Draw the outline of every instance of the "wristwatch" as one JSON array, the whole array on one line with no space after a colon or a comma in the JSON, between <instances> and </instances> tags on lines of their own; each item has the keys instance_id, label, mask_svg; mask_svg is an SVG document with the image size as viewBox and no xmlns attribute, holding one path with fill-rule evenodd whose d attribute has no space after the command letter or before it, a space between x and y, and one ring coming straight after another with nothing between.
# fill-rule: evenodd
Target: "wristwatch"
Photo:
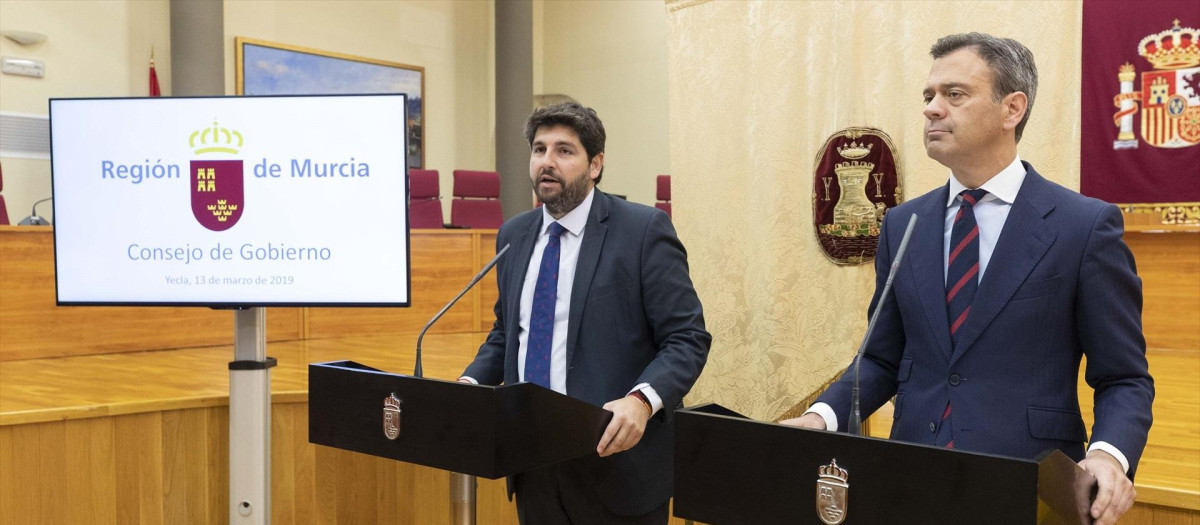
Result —
<instances>
[{"instance_id":1,"label":"wristwatch","mask_svg":"<svg viewBox=\"0 0 1200 525\"><path fill-rule=\"evenodd\" d=\"M648 415L653 415L654 410L652 404L644 393L640 389L632 391L629 395L636 398L641 401L647 410Z\"/></svg>"}]
</instances>

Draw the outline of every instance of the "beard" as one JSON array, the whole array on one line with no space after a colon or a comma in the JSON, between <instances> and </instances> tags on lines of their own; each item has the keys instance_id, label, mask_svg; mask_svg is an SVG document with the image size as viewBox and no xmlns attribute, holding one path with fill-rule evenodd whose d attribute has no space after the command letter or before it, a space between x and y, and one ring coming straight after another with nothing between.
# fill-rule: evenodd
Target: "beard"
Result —
<instances>
[{"instance_id":1,"label":"beard","mask_svg":"<svg viewBox=\"0 0 1200 525\"><path fill-rule=\"evenodd\" d=\"M544 171L533 183L533 188L535 193L551 215L556 217L560 217L573 210L586 199L589 190L587 173L578 178L570 179ZM556 193L541 188L538 183L540 179L547 176L556 180L559 184L561 189Z\"/></svg>"}]
</instances>

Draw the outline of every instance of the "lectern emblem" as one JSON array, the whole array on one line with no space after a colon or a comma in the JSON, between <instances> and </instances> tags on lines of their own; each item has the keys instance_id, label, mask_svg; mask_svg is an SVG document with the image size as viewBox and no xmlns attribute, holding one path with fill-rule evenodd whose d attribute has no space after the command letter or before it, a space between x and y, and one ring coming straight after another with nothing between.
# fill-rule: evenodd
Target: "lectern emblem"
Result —
<instances>
[{"instance_id":1,"label":"lectern emblem","mask_svg":"<svg viewBox=\"0 0 1200 525\"><path fill-rule=\"evenodd\" d=\"M391 394L383 400L383 428L385 436L390 440L394 440L399 436L401 428L401 408L402 402L395 394Z\"/></svg>"},{"instance_id":2,"label":"lectern emblem","mask_svg":"<svg viewBox=\"0 0 1200 525\"><path fill-rule=\"evenodd\" d=\"M837 466L836 459L833 459L830 464L819 467L816 495L816 508L819 519L826 525L839 525L844 521L847 514L848 500L848 471Z\"/></svg>"}]
</instances>

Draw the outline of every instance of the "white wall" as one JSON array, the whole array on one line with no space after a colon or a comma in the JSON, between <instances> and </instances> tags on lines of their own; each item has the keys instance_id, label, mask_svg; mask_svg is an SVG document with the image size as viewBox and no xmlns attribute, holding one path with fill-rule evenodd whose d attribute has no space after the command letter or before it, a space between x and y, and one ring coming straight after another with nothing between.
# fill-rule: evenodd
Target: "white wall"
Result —
<instances>
[{"instance_id":1,"label":"white wall","mask_svg":"<svg viewBox=\"0 0 1200 525\"><path fill-rule=\"evenodd\" d=\"M494 57L493 4L489 1L286 1L245 0L224 2L226 94L235 94L234 37L241 36L425 67L426 165L440 172L447 218L453 169L494 169ZM148 84L148 60L153 45L160 84L165 95L171 94L170 13L168 0L0 0L0 29L32 31L49 35L46 42L26 47L0 38L1 55L45 61L45 79L0 75L0 111L47 115L49 98L147 96ZM4 194L13 224L28 214L33 202L51 194L49 161L3 158ZM42 205L38 212L49 216L49 206Z\"/></svg>"},{"instance_id":2,"label":"white wall","mask_svg":"<svg viewBox=\"0 0 1200 525\"><path fill-rule=\"evenodd\" d=\"M632 201L648 204L655 202L655 176L670 173L668 130L667 45L666 9L663 2L652 0L592 0L558 1L534 0L534 94L565 94L596 110L605 125L607 135L604 176L600 187L607 192L626 195Z\"/></svg>"},{"instance_id":3,"label":"white wall","mask_svg":"<svg viewBox=\"0 0 1200 525\"><path fill-rule=\"evenodd\" d=\"M444 213L448 221L453 169L493 170L495 166L494 54L493 5L491 1L326 1L282 2L253 0L249 1L226 1L224 8L226 62L229 68L226 77L226 93L235 94L235 37L243 37L425 67L425 163L427 168L439 170Z\"/></svg>"},{"instance_id":4,"label":"white wall","mask_svg":"<svg viewBox=\"0 0 1200 525\"><path fill-rule=\"evenodd\" d=\"M0 74L0 111L47 116L49 99L71 97L122 97L147 95L149 60L152 46L156 57L158 78L165 93L169 93L170 68L169 5L167 0L68 0L50 1L4 0L0 2L0 29L38 32L49 36L44 43L22 46L6 38L0 38L0 55L44 61L45 78L35 78ZM29 214L33 202L51 196L50 161L0 157L4 180L3 194L7 203L11 222L15 223ZM40 215L51 216L50 206L43 204L38 210Z\"/></svg>"}]
</instances>

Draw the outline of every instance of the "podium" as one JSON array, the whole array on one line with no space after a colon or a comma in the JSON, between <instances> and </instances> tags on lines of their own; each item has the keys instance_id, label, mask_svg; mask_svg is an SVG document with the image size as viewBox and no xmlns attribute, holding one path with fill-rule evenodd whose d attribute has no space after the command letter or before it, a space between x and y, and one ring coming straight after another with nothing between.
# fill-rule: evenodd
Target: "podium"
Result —
<instances>
[{"instance_id":1,"label":"podium","mask_svg":"<svg viewBox=\"0 0 1200 525\"><path fill-rule=\"evenodd\" d=\"M676 412L676 430L674 516L717 525L780 523L799 524L980 524L1015 525L1092 523L1087 513L1095 488L1095 479L1057 449L1034 461L799 428L751 420L719 405L709 404Z\"/></svg>"},{"instance_id":2,"label":"podium","mask_svg":"<svg viewBox=\"0 0 1200 525\"><path fill-rule=\"evenodd\" d=\"M612 412L530 383L494 387L387 373L352 361L309 364L309 441L313 443L397 460L473 476L496 479L594 453L597 444L612 417ZM469 489L473 495L474 482L472 478Z\"/></svg>"}]
</instances>

